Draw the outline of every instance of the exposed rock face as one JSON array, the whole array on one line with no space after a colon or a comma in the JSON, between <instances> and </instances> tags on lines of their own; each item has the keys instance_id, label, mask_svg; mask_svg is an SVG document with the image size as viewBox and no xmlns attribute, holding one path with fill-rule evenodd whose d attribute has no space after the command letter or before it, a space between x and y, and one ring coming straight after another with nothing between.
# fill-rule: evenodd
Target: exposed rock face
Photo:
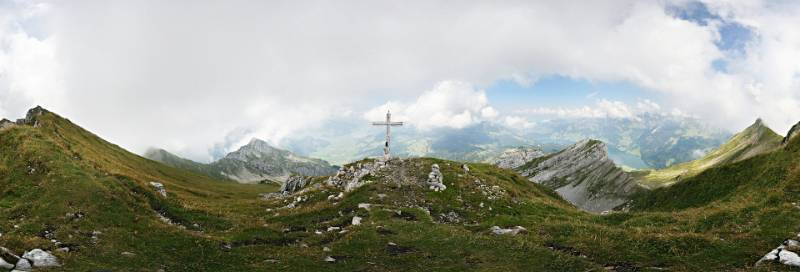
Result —
<instances>
[{"instance_id":1,"label":"exposed rock face","mask_svg":"<svg viewBox=\"0 0 800 272\"><path fill-rule=\"evenodd\" d=\"M286 181L281 187L280 192L283 194L291 194L300 190L307 185L308 181L307 177L296 175L294 175L289 177Z\"/></svg>"},{"instance_id":2,"label":"exposed rock face","mask_svg":"<svg viewBox=\"0 0 800 272\"><path fill-rule=\"evenodd\" d=\"M784 145L788 144L790 140L794 138L795 136L800 135L800 122L796 123L798 124L793 125L785 137L782 141L783 146Z\"/></svg>"},{"instance_id":3,"label":"exposed rock face","mask_svg":"<svg viewBox=\"0 0 800 272\"><path fill-rule=\"evenodd\" d=\"M430 189L434 191L442 191L446 189L447 187L443 183L443 177L439 167L438 164L433 164L432 167L431 171L428 176L427 182L429 186L429 190Z\"/></svg>"},{"instance_id":4,"label":"exposed rock face","mask_svg":"<svg viewBox=\"0 0 800 272\"><path fill-rule=\"evenodd\" d=\"M38 116L40 116L50 112L40 106L36 106L35 108L30 109L27 113L25 118L23 119L19 119L15 122L19 125L28 125L35 126L38 124L36 120Z\"/></svg>"},{"instance_id":5,"label":"exposed rock face","mask_svg":"<svg viewBox=\"0 0 800 272\"><path fill-rule=\"evenodd\" d=\"M506 150L499 156L492 161L497 166L501 168L510 169L514 169L519 167L537 158L544 156L545 154L541 149L528 147L520 147Z\"/></svg>"},{"instance_id":6,"label":"exposed rock face","mask_svg":"<svg viewBox=\"0 0 800 272\"><path fill-rule=\"evenodd\" d=\"M600 141L592 140L583 140L559 152L535 160L517 169L523 175L527 177L532 181L554 189L562 197L581 209L592 212L600 212L612 209L626 202L631 195L640 189L632 177L614 164L608 157L606 145Z\"/></svg>"},{"instance_id":7,"label":"exposed rock face","mask_svg":"<svg viewBox=\"0 0 800 272\"><path fill-rule=\"evenodd\" d=\"M265 180L284 181L292 174L296 174L306 176L322 176L334 174L336 170L326 162L322 160L303 157L294 154L288 151L272 147L268 143L254 138L250 143L242 147L238 150L227 155L223 158L211 164L214 167L218 169L226 176L232 179L245 183L253 183Z\"/></svg>"}]
</instances>

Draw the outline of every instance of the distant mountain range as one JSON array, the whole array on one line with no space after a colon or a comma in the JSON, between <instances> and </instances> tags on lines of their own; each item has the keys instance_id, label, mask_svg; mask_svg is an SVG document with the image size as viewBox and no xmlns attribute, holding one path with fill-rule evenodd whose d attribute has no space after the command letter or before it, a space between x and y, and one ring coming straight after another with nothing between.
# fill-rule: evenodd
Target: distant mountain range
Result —
<instances>
[{"instance_id":1,"label":"distant mountain range","mask_svg":"<svg viewBox=\"0 0 800 272\"><path fill-rule=\"evenodd\" d=\"M258 183L273 182L280 183L286 180L290 175L295 174L307 176L321 176L334 174L337 169L324 160L309 158L297 155L289 151L276 148L264 141L257 139L253 139L246 145L218 160L209 164L198 163L178 156L162 149L151 149L145 153L144 157L178 168L192 171L220 179L228 179L244 183Z\"/></svg>"},{"instance_id":2,"label":"distant mountain range","mask_svg":"<svg viewBox=\"0 0 800 272\"><path fill-rule=\"evenodd\" d=\"M395 155L406 157L434 157L474 162L488 162L508 149L518 147L534 147L548 153L560 150L567 146L584 139L597 139L607 144L609 158L625 169L635 169L662 168L699 158L726 141L730 137L729 133L691 118L657 114L642 114L634 118L604 118L558 119L539 122L528 128L513 128L493 122L485 122L461 129L443 128L427 130L418 130L412 126L393 130L392 150ZM335 164L343 164L367 157L382 155L383 131L361 123L336 122L332 125L307 134L285 140L281 146L300 155L325 159Z\"/></svg>"}]
</instances>

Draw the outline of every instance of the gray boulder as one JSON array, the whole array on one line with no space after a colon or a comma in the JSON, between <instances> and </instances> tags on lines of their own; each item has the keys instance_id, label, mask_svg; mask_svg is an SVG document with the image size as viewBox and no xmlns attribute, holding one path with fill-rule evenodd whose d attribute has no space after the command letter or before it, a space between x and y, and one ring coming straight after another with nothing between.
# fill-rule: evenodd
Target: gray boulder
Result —
<instances>
[{"instance_id":1,"label":"gray boulder","mask_svg":"<svg viewBox=\"0 0 800 272\"><path fill-rule=\"evenodd\" d=\"M35 249L24 253L22 257L31 261L32 261L34 266L39 267L47 267L60 266L57 257L46 251L39 249Z\"/></svg>"}]
</instances>

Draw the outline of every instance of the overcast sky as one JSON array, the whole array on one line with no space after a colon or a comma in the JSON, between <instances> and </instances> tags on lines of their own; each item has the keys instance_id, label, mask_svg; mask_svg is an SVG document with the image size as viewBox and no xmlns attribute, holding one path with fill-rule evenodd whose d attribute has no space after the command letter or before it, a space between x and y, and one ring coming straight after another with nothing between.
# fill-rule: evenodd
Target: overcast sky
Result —
<instances>
[{"instance_id":1,"label":"overcast sky","mask_svg":"<svg viewBox=\"0 0 800 272\"><path fill-rule=\"evenodd\" d=\"M201 161L210 159L210 149L222 143L230 147L256 136L276 143L298 132L335 118L379 119L387 106L420 130L440 126L459 128L485 120L516 126L533 126L535 116L622 118L649 111L694 116L735 132L760 117L781 134L800 119L800 2L794 1L302 1L34 1L0 0L0 117L17 118L37 103L136 153L156 145Z\"/></svg>"}]
</instances>

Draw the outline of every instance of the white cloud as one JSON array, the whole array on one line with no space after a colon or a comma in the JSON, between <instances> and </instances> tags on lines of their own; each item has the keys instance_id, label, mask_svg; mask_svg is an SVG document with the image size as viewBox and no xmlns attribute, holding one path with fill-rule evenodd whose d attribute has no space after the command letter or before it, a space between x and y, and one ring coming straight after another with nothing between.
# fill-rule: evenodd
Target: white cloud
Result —
<instances>
[{"instance_id":1,"label":"white cloud","mask_svg":"<svg viewBox=\"0 0 800 272\"><path fill-rule=\"evenodd\" d=\"M138 153L153 145L169 148L196 159L205 160L214 147L234 145L252 136L276 142L341 113L366 107L374 101L423 99L398 108L398 112L423 127L462 127L484 119L504 119L474 92L501 78L534 85L536 78L554 74L591 81L626 82L663 94L665 101L657 101L684 114L696 115L737 130L759 115L780 131L800 119L800 62L800 45L798 4L790 1L780 3L708 1L711 11L752 28L758 38L738 56L717 49L720 22L702 25L676 18L665 11L672 1L588 1L577 4L565 1L485 2L405 1L401 4L382 2L338 1L193 1L190 9L181 1L80 1L2 2L0 11L0 106L7 114L20 115L33 104L43 104L108 139ZM591 107L542 109L556 115L625 117L643 109L608 101ZM473 84L468 93L423 91L445 78ZM728 62L728 74L715 71L711 65L716 59ZM441 98L474 99L469 101L436 100Z\"/></svg>"},{"instance_id":2,"label":"white cloud","mask_svg":"<svg viewBox=\"0 0 800 272\"><path fill-rule=\"evenodd\" d=\"M509 127L514 128L521 129L525 129L533 127L535 124L526 119L526 118L518 116L506 116L503 120L503 124Z\"/></svg>"},{"instance_id":3,"label":"white cloud","mask_svg":"<svg viewBox=\"0 0 800 272\"><path fill-rule=\"evenodd\" d=\"M463 128L481 121L492 120L500 114L491 107L484 91L475 89L471 84L457 81L444 81L439 83L432 89L421 94L415 102L407 105L397 102L389 102L381 106L371 109L364 114L364 118L370 120L382 120L387 110L391 109L394 119L406 122L411 125L423 130L441 127L456 128Z\"/></svg>"}]
</instances>

